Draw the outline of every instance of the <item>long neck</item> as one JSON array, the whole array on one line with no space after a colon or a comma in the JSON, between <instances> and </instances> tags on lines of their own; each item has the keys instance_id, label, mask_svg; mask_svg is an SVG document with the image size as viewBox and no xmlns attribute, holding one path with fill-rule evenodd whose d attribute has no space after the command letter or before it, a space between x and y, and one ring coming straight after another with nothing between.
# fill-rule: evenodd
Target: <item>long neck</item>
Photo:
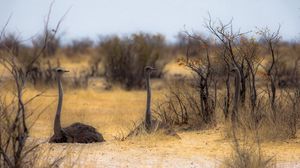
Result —
<instances>
[{"instance_id":1,"label":"long neck","mask_svg":"<svg viewBox=\"0 0 300 168\"><path fill-rule=\"evenodd\" d=\"M61 113L62 109L63 95L63 90L61 80L61 76L59 75L57 75L58 89L58 93L59 95L58 100L58 104L55 118L54 125L54 134L56 135L60 135L61 133Z\"/></svg>"},{"instance_id":2,"label":"long neck","mask_svg":"<svg viewBox=\"0 0 300 168\"><path fill-rule=\"evenodd\" d=\"M151 95L150 80L150 73L147 73L146 76L146 83L147 93L147 97L146 112L146 116L145 121L146 119L146 124L149 126L151 126L151 111L150 107L151 103Z\"/></svg>"}]
</instances>

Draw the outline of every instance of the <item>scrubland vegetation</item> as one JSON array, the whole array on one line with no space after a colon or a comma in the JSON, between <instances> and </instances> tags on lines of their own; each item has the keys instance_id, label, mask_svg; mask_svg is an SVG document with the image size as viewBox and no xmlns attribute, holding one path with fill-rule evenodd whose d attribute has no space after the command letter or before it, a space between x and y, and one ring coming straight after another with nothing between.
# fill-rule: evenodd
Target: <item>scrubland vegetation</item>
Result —
<instances>
[{"instance_id":1,"label":"scrubland vegetation","mask_svg":"<svg viewBox=\"0 0 300 168\"><path fill-rule=\"evenodd\" d=\"M59 37L57 33L60 23L52 31L46 23L44 34L32 39L31 43L23 43L21 38L13 33L8 33L3 27L0 38L1 88L0 105L0 167L40 167L39 150L44 150L48 140L51 134L54 114L56 80L53 67L65 67L71 71L64 79L63 83L66 91L66 98L64 122L68 124L76 120L90 123L107 137L107 142L126 143L151 140L151 137L159 141L165 135L160 132L147 134L147 131L135 138L126 138L127 134L134 130L134 126L143 121L146 99L144 95L145 81L144 67L150 65L158 70L151 74L154 99L151 106L154 118L176 131L183 142L187 141L185 137L190 131L195 134L211 131L215 134L220 134L220 138L229 143L224 143L221 149L232 150L232 154L226 152L225 161L213 166L234 167L274 167L276 163L276 155L266 154L263 145L273 142L278 143L287 141L293 143L299 154L300 98L300 78L299 73L300 43L281 41L280 30L273 32L266 28L254 30L255 34L234 31L232 23L215 22L210 18L205 24L206 30L205 35L186 32L179 33L177 42L171 44L166 42L163 35L157 34L138 33L123 37L113 36L101 37L97 42L87 38L74 40L65 45L60 44L64 37ZM64 156L48 159L49 167L59 166L64 160ZM167 139L173 145L181 139ZM180 145L173 152L181 152ZM161 144L167 144L166 140L162 140ZM49 101L49 96L53 101Z\"/></svg>"}]
</instances>

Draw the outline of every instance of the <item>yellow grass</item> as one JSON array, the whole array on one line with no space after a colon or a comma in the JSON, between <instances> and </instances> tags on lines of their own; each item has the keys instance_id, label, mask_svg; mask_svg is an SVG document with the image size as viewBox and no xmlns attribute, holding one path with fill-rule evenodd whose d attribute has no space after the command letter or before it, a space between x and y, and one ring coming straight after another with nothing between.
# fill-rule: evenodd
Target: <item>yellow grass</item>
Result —
<instances>
[{"instance_id":1,"label":"yellow grass","mask_svg":"<svg viewBox=\"0 0 300 168\"><path fill-rule=\"evenodd\" d=\"M46 143L42 145L38 155L41 159L36 167L43 165L45 160L50 162L51 159L61 156L66 156L63 162L63 167L106 167L210 167L217 167L223 158L231 155L231 141L224 136L224 128L221 124L215 128L208 130L204 130L181 132L177 132L182 139L177 139L173 137L167 137L161 134L145 135L122 141L115 140L115 137L125 135L135 122L141 121L145 112L146 92L142 90L134 91L126 91L114 87L112 91L106 91L94 89L91 87L87 89L75 90L65 88L62 117L62 125L67 126L75 122L82 122L94 126L98 131L102 133L107 142L94 144L52 144ZM44 94L27 105L27 113L34 113L29 119L30 131L30 140L37 140L46 141L53 133L53 124L57 101L57 92L56 88L46 89ZM289 140L273 142L263 142L262 147L267 156L275 156L277 162L285 162L300 161L300 134L298 130L297 138ZM78 70L86 68L87 62L75 61L71 62L63 59L61 62L66 68L72 71ZM191 75L185 68L178 70L178 66L174 61L166 66L165 72L172 74L176 74ZM40 92L30 87L25 90L24 100L26 101ZM153 97L154 102L163 96L164 90L153 90ZM6 87L0 93L8 94Z\"/></svg>"},{"instance_id":2,"label":"yellow grass","mask_svg":"<svg viewBox=\"0 0 300 168\"><path fill-rule=\"evenodd\" d=\"M133 122L140 121L143 117L145 109L146 94L145 91L126 91L119 89L114 89L111 91L96 91L91 89L83 90L74 90L66 89L65 93L62 117L62 125L65 126L77 121L89 124L97 128L97 130L103 134L107 142L103 144L81 145L68 144L63 146L69 146L71 151L79 154L81 149L89 153L95 154L102 151L108 155L110 154L115 155L120 149L124 149L124 155L132 149L138 151L148 149L158 155L175 154L181 157L191 157L195 155L205 156L219 160L231 153L231 140L224 138L224 129L222 125L210 130L186 132L179 132L180 140L174 138L166 137L161 134L141 136L121 142L114 140L114 136L120 136L121 133L127 134L127 128L131 127ZM35 118L40 111L50 104L50 105L36 121L31 130L31 136L35 138L40 138L45 139L49 138L52 134L53 121L56 108L56 89L51 89L45 93L45 96L40 97L33 102L29 104L28 109L29 112L35 109L35 115L31 118L31 122ZM300 160L300 138L297 139L287 140L283 142L265 142L262 144L265 151L269 156L276 156L278 162ZM153 100L161 98L163 91L155 90L153 93ZM25 97L33 96L39 92L32 89L26 91ZM54 145L58 149L60 145ZM145 153L140 157L146 157ZM48 144L47 147L54 146Z\"/></svg>"},{"instance_id":3,"label":"yellow grass","mask_svg":"<svg viewBox=\"0 0 300 168\"><path fill-rule=\"evenodd\" d=\"M97 92L93 90L77 90L73 91L69 90L65 91L62 116L62 125L67 126L75 122L81 122L90 124L97 128L107 139L112 139L120 130L126 131L126 128L130 128L134 121L141 119L144 113L145 109L146 96L144 91L125 91L118 89L111 91L103 91ZM57 90L51 89L44 94L44 96L38 98L28 105L28 111L35 110L35 115L31 117L31 121L36 121L31 129L31 136L36 137L48 137L52 134L53 122L56 109ZM31 90L26 92L28 97L33 96L39 92ZM36 119L39 113L49 104L51 105L41 114L37 120ZM154 98L160 95L158 92L154 92Z\"/></svg>"}]
</instances>

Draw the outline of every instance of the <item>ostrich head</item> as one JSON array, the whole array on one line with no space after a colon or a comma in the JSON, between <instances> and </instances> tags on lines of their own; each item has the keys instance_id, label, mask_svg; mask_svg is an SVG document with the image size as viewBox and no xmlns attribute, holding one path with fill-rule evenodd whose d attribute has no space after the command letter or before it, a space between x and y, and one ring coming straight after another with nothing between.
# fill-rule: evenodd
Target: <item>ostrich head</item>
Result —
<instances>
[{"instance_id":1,"label":"ostrich head","mask_svg":"<svg viewBox=\"0 0 300 168\"><path fill-rule=\"evenodd\" d=\"M69 71L64 69L60 67L56 67L58 68L54 68L53 71L57 74L55 75L62 76L62 74L67 73L65 72L69 72Z\"/></svg>"},{"instance_id":2,"label":"ostrich head","mask_svg":"<svg viewBox=\"0 0 300 168\"><path fill-rule=\"evenodd\" d=\"M145 72L150 74L151 72L156 70L157 69L150 66L146 66L144 69Z\"/></svg>"}]
</instances>

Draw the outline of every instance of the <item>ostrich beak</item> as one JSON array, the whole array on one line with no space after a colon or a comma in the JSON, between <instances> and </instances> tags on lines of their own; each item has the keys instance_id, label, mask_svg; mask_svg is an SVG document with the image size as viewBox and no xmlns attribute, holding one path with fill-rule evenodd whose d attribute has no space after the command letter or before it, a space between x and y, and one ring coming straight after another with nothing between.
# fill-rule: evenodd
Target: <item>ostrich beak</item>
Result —
<instances>
[{"instance_id":1,"label":"ostrich beak","mask_svg":"<svg viewBox=\"0 0 300 168\"><path fill-rule=\"evenodd\" d=\"M53 68L52 71L57 72L63 73L68 72L70 71L68 70L66 70L62 68Z\"/></svg>"}]
</instances>

